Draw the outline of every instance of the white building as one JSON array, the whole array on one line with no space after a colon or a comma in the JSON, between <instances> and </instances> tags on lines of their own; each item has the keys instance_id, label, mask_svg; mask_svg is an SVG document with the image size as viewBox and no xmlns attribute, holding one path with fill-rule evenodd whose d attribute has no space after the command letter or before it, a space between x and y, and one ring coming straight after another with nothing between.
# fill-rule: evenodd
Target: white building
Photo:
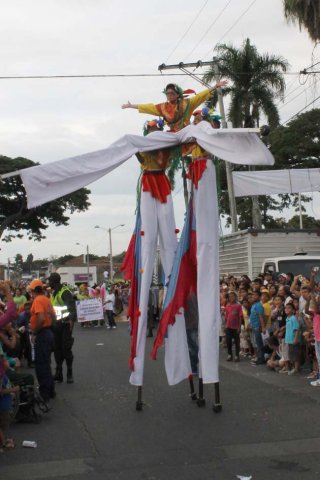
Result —
<instances>
[{"instance_id":1,"label":"white building","mask_svg":"<svg viewBox=\"0 0 320 480\"><path fill-rule=\"evenodd\" d=\"M96 265L90 265L89 270L89 283L88 280L88 272L87 265L83 265L75 266L68 265L62 266L57 268L56 272L61 276L61 282L73 285L79 285L83 283L88 283L89 287L97 283L97 269Z\"/></svg>"}]
</instances>

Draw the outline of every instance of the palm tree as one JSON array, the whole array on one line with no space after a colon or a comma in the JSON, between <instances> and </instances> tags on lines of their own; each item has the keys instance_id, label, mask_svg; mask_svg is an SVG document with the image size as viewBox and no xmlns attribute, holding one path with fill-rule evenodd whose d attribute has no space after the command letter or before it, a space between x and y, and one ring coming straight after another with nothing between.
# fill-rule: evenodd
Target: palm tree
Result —
<instances>
[{"instance_id":1,"label":"palm tree","mask_svg":"<svg viewBox=\"0 0 320 480\"><path fill-rule=\"evenodd\" d=\"M318 42L320 39L320 0L283 0L284 12L287 19L290 23L290 21L294 23L298 22L301 29L301 25L306 28L310 37L314 42Z\"/></svg>"},{"instance_id":2,"label":"palm tree","mask_svg":"<svg viewBox=\"0 0 320 480\"><path fill-rule=\"evenodd\" d=\"M260 116L262 112L266 116L271 127L275 127L279 125L279 114L275 103L275 99L283 96L285 88L285 81L282 73L288 70L288 63L283 57L266 54L259 54L255 46L251 45L250 39L246 39L239 50L232 45L220 44L216 47L219 64L219 71L222 77L230 79L232 83L231 87L224 89L225 94L231 94L231 100L228 113L228 118L232 122L234 127L250 127L259 126ZM215 79L215 72L211 67L204 76L204 80L208 83Z\"/></svg>"},{"instance_id":3,"label":"palm tree","mask_svg":"<svg viewBox=\"0 0 320 480\"><path fill-rule=\"evenodd\" d=\"M234 127L259 127L260 119L262 112L266 117L271 128L279 126L280 118L275 102L276 98L282 98L285 90L285 82L283 74L288 68L288 63L283 57L266 54L259 54L256 47L250 43L250 39L246 39L239 50L232 45L220 44L215 48L218 54L219 72L223 78L228 78L232 83L230 87L224 89L224 95L230 95L230 103L228 111L228 118L232 123ZM253 226L261 229L261 216L257 198L252 196L252 210ZM204 80L209 83L216 78L214 68L210 68L204 76Z\"/></svg>"}]
</instances>

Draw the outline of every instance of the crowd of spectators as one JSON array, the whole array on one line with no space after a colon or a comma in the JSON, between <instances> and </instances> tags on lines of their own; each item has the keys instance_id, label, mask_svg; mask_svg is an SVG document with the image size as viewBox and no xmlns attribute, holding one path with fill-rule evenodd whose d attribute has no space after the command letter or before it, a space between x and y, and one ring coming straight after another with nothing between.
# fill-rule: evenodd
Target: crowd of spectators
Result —
<instances>
[{"instance_id":1,"label":"crowd of spectators","mask_svg":"<svg viewBox=\"0 0 320 480\"><path fill-rule=\"evenodd\" d=\"M301 370L309 370L307 378L311 380L310 385L314 387L320 386L319 368L320 364L320 285L317 280L318 270L315 266L310 273L309 277L287 273L274 274L269 271L251 280L248 276L244 275L239 278L229 275L222 277L220 282L221 330L221 343L227 350L226 360L239 362L241 358L249 360L254 367L262 365L281 374L298 375Z\"/></svg>"},{"instance_id":2,"label":"crowd of spectators","mask_svg":"<svg viewBox=\"0 0 320 480\"><path fill-rule=\"evenodd\" d=\"M0 452L15 447L14 440L8 436L8 432L10 424L18 410L16 405L23 404L23 419L27 419L27 407L34 408L36 398L42 412L47 412L50 407L50 400L55 397L54 381L57 381L51 370L50 361L52 350L56 354L53 341L57 319L50 296L51 292L50 285L37 279L28 284L22 283L16 288L9 282L0 282ZM116 329L115 318L127 307L129 294L129 285L123 281L119 283L88 287L84 284L78 286L69 286L73 296L74 301L98 298L103 306L104 316L102 320L84 323L93 326L105 326L109 329ZM37 303L45 305L44 309L35 307ZM20 400L24 394L27 398L27 402ZM48 315L39 311L49 311ZM36 421L39 417L33 417Z\"/></svg>"}]
</instances>

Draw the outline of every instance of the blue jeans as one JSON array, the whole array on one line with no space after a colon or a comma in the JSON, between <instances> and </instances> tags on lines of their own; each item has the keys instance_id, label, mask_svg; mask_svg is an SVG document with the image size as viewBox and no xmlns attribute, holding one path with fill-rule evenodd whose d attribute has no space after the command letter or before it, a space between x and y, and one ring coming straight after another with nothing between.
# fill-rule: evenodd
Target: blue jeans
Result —
<instances>
[{"instance_id":1,"label":"blue jeans","mask_svg":"<svg viewBox=\"0 0 320 480\"><path fill-rule=\"evenodd\" d=\"M258 328L254 328L252 329L255 339L257 347L257 362L261 364L265 363L264 352L264 346L261 334L261 330L260 327Z\"/></svg>"}]
</instances>

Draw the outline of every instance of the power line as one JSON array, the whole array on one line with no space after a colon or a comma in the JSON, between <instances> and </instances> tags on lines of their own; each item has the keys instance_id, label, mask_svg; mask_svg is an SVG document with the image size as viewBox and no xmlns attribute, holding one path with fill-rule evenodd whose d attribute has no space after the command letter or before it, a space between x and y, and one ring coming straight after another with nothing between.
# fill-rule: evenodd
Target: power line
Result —
<instances>
[{"instance_id":1,"label":"power line","mask_svg":"<svg viewBox=\"0 0 320 480\"><path fill-rule=\"evenodd\" d=\"M176 50L188 33L193 25L196 21L207 4L209 0L206 0L204 4L201 8L196 16L185 32L177 43L172 51L168 57L165 62L169 61L168 60Z\"/></svg>"},{"instance_id":2,"label":"power line","mask_svg":"<svg viewBox=\"0 0 320 480\"><path fill-rule=\"evenodd\" d=\"M283 108L285 106L290 103L304 93L312 87L314 87L318 81L316 78L312 84L307 87L303 89L303 91L298 94L290 100L286 102L279 107L279 110Z\"/></svg>"},{"instance_id":3,"label":"power line","mask_svg":"<svg viewBox=\"0 0 320 480\"><path fill-rule=\"evenodd\" d=\"M204 56L204 58L206 58L208 54L216 48L216 47L221 41L234 27L243 17L249 10L254 4L256 1L257 0L253 0L251 3L245 10L231 26L223 36L218 40L212 50L210 47L210 49Z\"/></svg>"},{"instance_id":4,"label":"power line","mask_svg":"<svg viewBox=\"0 0 320 480\"><path fill-rule=\"evenodd\" d=\"M159 73L151 74L153 73L121 74L90 74L78 75L80 74L72 75L32 75L0 76L0 80L14 80L37 79L58 79L91 78L125 78L154 77L177 76L189 76L189 73L180 72L182 73ZM298 72L285 72L284 75L297 75ZM246 75L248 72L233 72L239 75ZM270 76L274 73L270 72Z\"/></svg>"},{"instance_id":5,"label":"power line","mask_svg":"<svg viewBox=\"0 0 320 480\"><path fill-rule=\"evenodd\" d=\"M308 70L313 67L319 64L320 64L320 61L317 62L308 67L303 69L303 71Z\"/></svg>"},{"instance_id":6,"label":"power line","mask_svg":"<svg viewBox=\"0 0 320 480\"><path fill-rule=\"evenodd\" d=\"M184 76L188 74L183 73L157 74L148 74L150 73L142 74L138 74L95 74L73 75L31 75L27 76L23 75L19 76L0 76L0 80L8 80L31 79L49 79L80 78L116 78L145 77L150 77L173 76Z\"/></svg>"},{"instance_id":7,"label":"power line","mask_svg":"<svg viewBox=\"0 0 320 480\"><path fill-rule=\"evenodd\" d=\"M295 114L289 118L289 119L282 123L282 125L284 125L294 118L307 108L314 103L320 98L320 94L319 96L310 102L310 103L300 110Z\"/></svg>"},{"instance_id":8,"label":"power line","mask_svg":"<svg viewBox=\"0 0 320 480\"><path fill-rule=\"evenodd\" d=\"M209 27L200 39L194 48L189 53L184 59L183 61L185 61L187 57L189 57L196 49L209 32L221 16L231 2L233 0L228 0L226 5L222 8L218 15L216 16L214 20L210 25Z\"/></svg>"}]
</instances>

